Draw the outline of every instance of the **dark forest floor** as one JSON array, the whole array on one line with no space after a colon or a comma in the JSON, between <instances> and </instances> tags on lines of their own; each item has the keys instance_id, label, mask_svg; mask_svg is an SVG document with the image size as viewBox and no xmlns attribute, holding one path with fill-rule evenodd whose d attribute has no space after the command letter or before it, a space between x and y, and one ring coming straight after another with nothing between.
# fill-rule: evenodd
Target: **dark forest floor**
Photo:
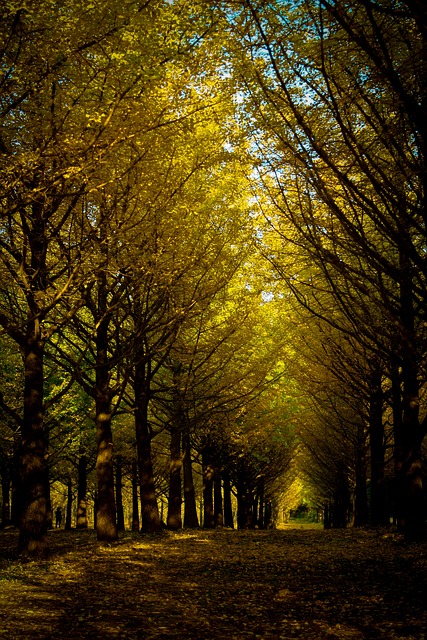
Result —
<instances>
[{"instance_id":1,"label":"dark forest floor","mask_svg":"<svg viewBox=\"0 0 427 640\"><path fill-rule=\"evenodd\" d=\"M0 532L0 636L11 640L30 639L80 640L87 639L192 639L196 640L273 639L333 640L338 639L427 640L427 544L406 546L399 536L388 531L340 530L290 530L284 531L188 531L164 534L157 537L126 533L116 545L97 544L94 532L50 531L51 554L48 560L22 562L14 556L17 536L15 532Z\"/></svg>"}]
</instances>

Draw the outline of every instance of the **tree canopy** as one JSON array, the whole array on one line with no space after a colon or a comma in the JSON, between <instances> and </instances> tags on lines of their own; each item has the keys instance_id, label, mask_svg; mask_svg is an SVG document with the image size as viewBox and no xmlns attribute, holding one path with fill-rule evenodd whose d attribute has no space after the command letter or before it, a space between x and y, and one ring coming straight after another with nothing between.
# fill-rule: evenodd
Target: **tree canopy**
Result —
<instances>
[{"instance_id":1,"label":"tree canopy","mask_svg":"<svg viewBox=\"0 0 427 640\"><path fill-rule=\"evenodd\" d=\"M296 474L310 489L312 506L322 511L326 526L397 523L408 539L422 539L426 528L426 504L424 491L426 412L426 190L427 10L418 2L300 0L296 2L162 0L22 4L11 0L1 8L0 153L0 346L2 354L0 393L0 473L2 480L2 522L20 527L19 549L25 554L44 554L54 503L67 511L68 527L78 504L78 526L88 526L88 502L94 503L92 520L99 540L115 540L126 519L143 531L161 531L163 519L172 528L184 525L198 526L196 494L201 497L203 526L267 527L277 522Z\"/></svg>"}]
</instances>

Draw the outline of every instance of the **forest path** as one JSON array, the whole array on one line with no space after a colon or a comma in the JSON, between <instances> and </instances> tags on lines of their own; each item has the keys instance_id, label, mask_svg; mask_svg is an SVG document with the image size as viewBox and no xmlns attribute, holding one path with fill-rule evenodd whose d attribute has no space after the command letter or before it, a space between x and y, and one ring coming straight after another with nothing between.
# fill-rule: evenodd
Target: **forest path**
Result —
<instances>
[{"instance_id":1,"label":"forest path","mask_svg":"<svg viewBox=\"0 0 427 640\"><path fill-rule=\"evenodd\" d=\"M427 543L407 546L394 533L350 529L325 531L289 529L282 531L260 531L200 530L149 536L127 533L115 545L97 544L94 532L50 531L51 555L47 560L24 563L13 557L17 533L0 533L0 636L8 640L165 639L222 640L243 639L280 639L327 640L342 639L427 640Z\"/></svg>"}]
</instances>

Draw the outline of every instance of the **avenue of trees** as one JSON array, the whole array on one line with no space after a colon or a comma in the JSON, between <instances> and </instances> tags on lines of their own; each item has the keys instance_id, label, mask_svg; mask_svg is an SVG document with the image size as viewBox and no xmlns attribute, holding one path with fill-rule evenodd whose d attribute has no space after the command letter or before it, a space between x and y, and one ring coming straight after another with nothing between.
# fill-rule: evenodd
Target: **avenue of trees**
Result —
<instances>
[{"instance_id":1,"label":"avenue of trees","mask_svg":"<svg viewBox=\"0 0 427 640\"><path fill-rule=\"evenodd\" d=\"M112 541L125 526L123 494L129 487L133 529L147 532L200 526L269 526L276 502L294 476L296 464L311 488L314 503L325 511L325 526L386 525L392 516L409 540L425 535L426 505L423 483L425 459L426 290L427 11L420 2L302 0L298 2L103 1L25 4L10 0L1 8L0 151L0 471L2 486L2 523L18 525L21 553L44 554L52 521L51 486L58 483L68 495L64 526L87 528L89 502L94 503L97 539ZM202 522L196 498L203 497Z\"/></svg>"}]
</instances>

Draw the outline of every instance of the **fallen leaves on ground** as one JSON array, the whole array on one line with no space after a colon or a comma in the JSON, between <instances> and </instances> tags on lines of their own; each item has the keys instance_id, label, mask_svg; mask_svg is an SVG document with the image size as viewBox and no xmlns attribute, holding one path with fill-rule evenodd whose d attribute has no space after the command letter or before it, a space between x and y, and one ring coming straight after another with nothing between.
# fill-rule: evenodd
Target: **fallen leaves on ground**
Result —
<instances>
[{"instance_id":1,"label":"fallen leaves on ground","mask_svg":"<svg viewBox=\"0 0 427 640\"><path fill-rule=\"evenodd\" d=\"M427 544L405 545L398 536L388 532L350 529L342 530L232 531L226 529L187 531L152 536L127 533L115 544L97 544L94 531L78 532L51 531L50 536L51 553L48 560L22 562L14 554L18 534L12 532L0 532L0 635L10 640L54 638L58 640L115 639L155 640L159 639L230 640L234 639L375 640L427 640Z\"/></svg>"}]
</instances>

